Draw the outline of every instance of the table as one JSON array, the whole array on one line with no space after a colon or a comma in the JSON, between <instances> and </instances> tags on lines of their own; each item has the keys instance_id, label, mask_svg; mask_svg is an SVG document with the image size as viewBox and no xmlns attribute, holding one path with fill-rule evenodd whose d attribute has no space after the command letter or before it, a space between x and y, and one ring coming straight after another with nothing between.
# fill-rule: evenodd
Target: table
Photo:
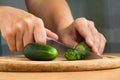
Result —
<instances>
[{"instance_id":1,"label":"table","mask_svg":"<svg viewBox=\"0 0 120 80\"><path fill-rule=\"evenodd\" d=\"M103 70L93 71L89 71L73 72L0 72L0 80L120 80L120 68L116 68L116 69Z\"/></svg>"},{"instance_id":2,"label":"table","mask_svg":"<svg viewBox=\"0 0 120 80\"><path fill-rule=\"evenodd\" d=\"M0 72L0 80L120 80L120 68L116 69L106 70L95 71L91 71L75 72Z\"/></svg>"}]
</instances>

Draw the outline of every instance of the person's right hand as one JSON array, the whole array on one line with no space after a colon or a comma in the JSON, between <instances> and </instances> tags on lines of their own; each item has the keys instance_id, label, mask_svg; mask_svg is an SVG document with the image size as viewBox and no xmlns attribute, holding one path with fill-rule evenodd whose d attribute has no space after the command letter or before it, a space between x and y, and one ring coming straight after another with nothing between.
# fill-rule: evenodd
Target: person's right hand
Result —
<instances>
[{"instance_id":1,"label":"person's right hand","mask_svg":"<svg viewBox=\"0 0 120 80\"><path fill-rule=\"evenodd\" d=\"M35 42L34 41L41 44L45 44L46 42L46 37L49 36L55 39L57 39L58 38L56 34L45 28L44 27L43 21L39 18L25 11L18 9L10 7L5 6L1 6L3 7L0 7L0 27L1 33L4 39L6 40L11 51L21 51L25 45L26 45L31 42Z\"/></svg>"}]
</instances>

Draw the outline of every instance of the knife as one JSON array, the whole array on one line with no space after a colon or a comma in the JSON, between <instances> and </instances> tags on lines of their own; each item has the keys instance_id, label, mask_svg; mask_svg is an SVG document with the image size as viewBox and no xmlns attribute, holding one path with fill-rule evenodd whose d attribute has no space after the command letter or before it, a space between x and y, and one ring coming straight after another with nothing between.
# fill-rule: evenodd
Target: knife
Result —
<instances>
[{"instance_id":1,"label":"knife","mask_svg":"<svg viewBox=\"0 0 120 80\"><path fill-rule=\"evenodd\" d=\"M51 38L47 37L47 44L52 46L55 47L60 55L64 55L62 54L67 51L69 49L73 49L69 47L62 43L55 40ZM89 53L87 53L87 55L85 59L87 60L88 59L102 59L102 57L98 55L91 52Z\"/></svg>"}]
</instances>

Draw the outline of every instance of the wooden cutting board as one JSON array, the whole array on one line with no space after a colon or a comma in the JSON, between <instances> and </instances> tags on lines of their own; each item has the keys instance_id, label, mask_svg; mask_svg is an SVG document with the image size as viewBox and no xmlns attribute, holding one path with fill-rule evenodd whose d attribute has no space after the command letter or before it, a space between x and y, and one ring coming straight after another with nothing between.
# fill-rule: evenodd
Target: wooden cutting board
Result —
<instances>
[{"instance_id":1,"label":"wooden cutting board","mask_svg":"<svg viewBox=\"0 0 120 80\"><path fill-rule=\"evenodd\" d=\"M30 72L60 72L65 71L63 72L72 71L84 71L99 70L107 69L120 68L120 56L118 55L105 55L101 56L103 57L102 59L98 59L84 60L71 61L67 61L64 57L60 56L55 59L56 60L50 61L32 61L24 57L24 55L21 55L17 56L6 56L0 57L0 71L15 71Z\"/></svg>"}]
</instances>

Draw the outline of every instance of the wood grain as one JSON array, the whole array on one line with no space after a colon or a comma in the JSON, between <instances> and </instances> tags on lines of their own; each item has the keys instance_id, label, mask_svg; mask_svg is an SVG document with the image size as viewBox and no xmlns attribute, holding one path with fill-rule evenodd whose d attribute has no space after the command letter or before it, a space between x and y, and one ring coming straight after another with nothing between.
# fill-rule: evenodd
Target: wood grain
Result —
<instances>
[{"instance_id":1,"label":"wood grain","mask_svg":"<svg viewBox=\"0 0 120 80\"><path fill-rule=\"evenodd\" d=\"M64 57L59 57L52 61L32 61L26 58L22 55L18 55L20 56L8 56L0 57L0 71L12 71L33 72L64 72L79 71L86 71L101 70L107 69L120 68L120 56L116 55L103 55L103 59L98 59L84 60L70 61L66 61Z\"/></svg>"}]
</instances>

